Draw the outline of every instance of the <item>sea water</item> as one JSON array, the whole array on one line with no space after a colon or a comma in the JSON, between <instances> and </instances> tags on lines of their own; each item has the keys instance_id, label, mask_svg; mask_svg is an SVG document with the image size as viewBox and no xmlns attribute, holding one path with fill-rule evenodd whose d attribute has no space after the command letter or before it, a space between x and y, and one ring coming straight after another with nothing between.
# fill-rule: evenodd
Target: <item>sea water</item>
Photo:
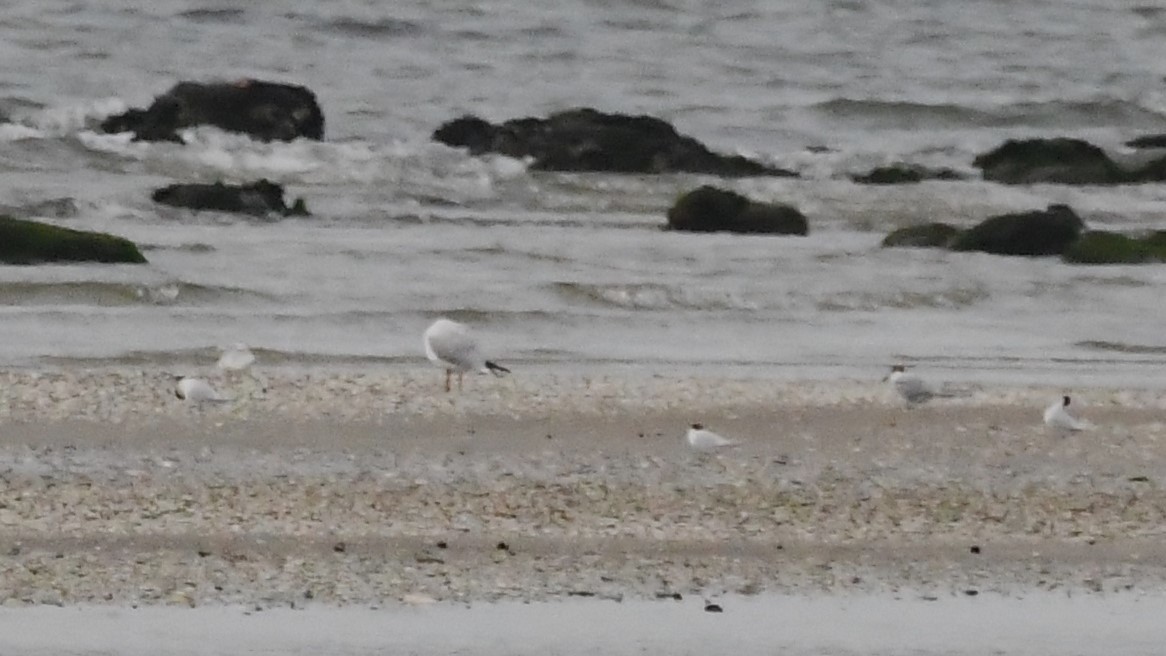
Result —
<instances>
[{"instance_id":1,"label":"sea water","mask_svg":"<svg viewBox=\"0 0 1166 656\"><path fill-rule=\"evenodd\" d=\"M1166 10L1150 3L966 0L832 0L820 3L659 0L432 2L83 2L52 0L7 7L0 21L0 53L6 64L0 94L0 203L7 213L126 236L143 245L148 265L0 266L0 365L213 363L218 346L245 341L270 365L404 366L423 363L420 334L440 315L470 322L497 359L522 367L701 372L748 376L875 376L898 360L943 370L942 377L1065 384L1155 385L1166 356L1166 304L1159 302L1166 269L1157 265L1076 267L1057 260L879 247L891 229L934 220L969 226L991 215L1067 202L1094 228L1135 231L1162 227L1166 186L1005 186L979 181L972 158L1012 137L1073 136L1099 143L1119 159L1135 157L1123 140L1166 130ZM496 122L578 107L657 116L721 152L742 154L800 172L801 178L720 179L694 175L561 174L531 171L527 162L496 156L473 157L430 139L440 123L470 112ZM149 102L179 80L232 80L243 76L301 84L315 91L326 116L326 140L266 144L210 128L188 129L185 144L136 142L95 129L103 117ZM759 200L792 203L809 217L808 238L670 233L660 229L678 194L711 183ZM261 219L167 208L149 200L152 189L176 182L251 182L261 177L277 182L307 202L311 218ZM897 162L952 168L968 180L887 187L855 184L849 176Z\"/></svg>"}]
</instances>

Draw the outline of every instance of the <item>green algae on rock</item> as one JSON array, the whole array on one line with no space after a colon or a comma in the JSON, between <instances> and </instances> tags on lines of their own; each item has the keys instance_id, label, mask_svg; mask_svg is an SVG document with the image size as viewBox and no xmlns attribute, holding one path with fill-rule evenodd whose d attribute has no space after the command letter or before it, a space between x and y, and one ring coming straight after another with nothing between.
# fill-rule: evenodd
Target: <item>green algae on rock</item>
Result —
<instances>
[{"instance_id":1,"label":"green algae on rock","mask_svg":"<svg viewBox=\"0 0 1166 656\"><path fill-rule=\"evenodd\" d=\"M1162 237L1156 234L1141 238L1108 231L1090 231L1085 233L1068 247L1063 256L1064 261L1076 264L1134 264L1166 262L1166 245L1162 241Z\"/></svg>"},{"instance_id":2,"label":"green algae on rock","mask_svg":"<svg viewBox=\"0 0 1166 656\"><path fill-rule=\"evenodd\" d=\"M959 229L949 224L940 222L935 222L896 229L887 235L882 242L882 247L946 248L950 246L960 233Z\"/></svg>"},{"instance_id":3,"label":"green algae on rock","mask_svg":"<svg viewBox=\"0 0 1166 656\"><path fill-rule=\"evenodd\" d=\"M33 221L0 216L0 263L21 265L54 262L143 263L147 261L135 244L127 239L103 233L76 230Z\"/></svg>"}]
</instances>

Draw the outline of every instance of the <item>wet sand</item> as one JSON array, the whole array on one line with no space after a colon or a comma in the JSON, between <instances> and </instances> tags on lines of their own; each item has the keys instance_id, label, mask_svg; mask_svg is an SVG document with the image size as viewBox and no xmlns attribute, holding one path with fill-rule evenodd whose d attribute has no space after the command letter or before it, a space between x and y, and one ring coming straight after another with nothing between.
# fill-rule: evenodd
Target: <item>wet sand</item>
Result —
<instances>
[{"instance_id":1,"label":"wet sand","mask_svg":"<svg viewBox=\"0 0 1166 656\"><path fill-rule=\"evenodd\" d=\"M1040 422L1041 409L1063 390L1026 388L968 389L968 395L909 409L878 381L786 381L534 375L511 379L471 378L461 394L440 393L440 374L427 369L401 372L277 372L215 381L238 400L221 407L192 409L172 397L165 373L124 370L0 373L0 604L11 610L31 606L239 606L250 609L416 605L586 598L622 601L757 595L896 595L940 599L973 595L1145 595L1166 591L1166 491L1166 436L1160 391L1074 389L1075 407L1099 429L1069 436L1052 435ZM685 425L698 420L741 441L743 446L713 455L693 454L682 441Z\"/></svg>"},{"instance_id":2,"label":"wet sand","mask_svg":"<svg viewBox=\"0 0 1166 656\"><path fill-rule=\"evenodd\" d=\"M1166 636L1166 599L1161 596L1072 596L1044 593L1018 598L993 596L926 599L904 595L763 596L719 599L724 613L708 613L699 599L666 602L573 600L531 604L438 605L402 609L364 608L255 611L237 607L178 609L39 608L14 611L0 608L0 651L28 655L74 653L115 653L125 656L205 654L369 654L374 653L520 655L571 654L706 654L710 653L815 655L898 654L1053 656L1088 654L1157 655Z\"/></svg>"}]
</instances>

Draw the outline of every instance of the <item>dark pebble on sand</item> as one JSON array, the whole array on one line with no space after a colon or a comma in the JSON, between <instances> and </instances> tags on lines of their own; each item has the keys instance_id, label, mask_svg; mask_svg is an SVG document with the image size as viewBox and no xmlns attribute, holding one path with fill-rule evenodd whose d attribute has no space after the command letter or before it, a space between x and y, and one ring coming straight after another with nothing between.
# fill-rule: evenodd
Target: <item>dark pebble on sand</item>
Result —
<instances>
[{"instance_id":1,"label":"dark pebble on sand","mask_svg":"<svg viewBox=\"0 0 1166 656\"><path fill-rule=\"evenodd\" d=\"M979 593L979 591L975 589L968 589L964 591L964 594L968 596L977 596Z\"/></svg>"},{"instance_id":2,"label":"dark pebble on sand","mask_svg":"<svg viewBox=\"0 0 1166 656\"><path fill-rule=\"evenodd\" d=\"M333 551L337 553L342 553L346 552L346 544L343 542L337 542L333 547Z\"/></svg>"},{"instance_id":3,"label":"dark pebble on sand","mask_svg":"<svg viewBox=\"0 0 1166 656\"><path fill-rule=\"evenodd\" d=\"M722 613L723 609L720 605L713 603L707 603L704 607L704 612L717 613Z\"/></svg>"},{"instance_id":4,"label":"dark pebble on sand","mask_svg":"<svg viewBox=\"0 0 1166 656\"><path fill-rule=\"evenodd\" d=\"M446 541L440 541L436 543L436 547L440 549L445 549L449 546L448 545Z\"/></svg>"},{"instance_id":5,"label":"dark pebble on sand","mask_svg":"<svg viewBox=\"0 0 1166 656\"><path fill-rule=\"evenodd\" d=\"M975 554L980 554L982 549L978 546L974 545L970 547L970 553Z\"/></svg>"}]
</instances>

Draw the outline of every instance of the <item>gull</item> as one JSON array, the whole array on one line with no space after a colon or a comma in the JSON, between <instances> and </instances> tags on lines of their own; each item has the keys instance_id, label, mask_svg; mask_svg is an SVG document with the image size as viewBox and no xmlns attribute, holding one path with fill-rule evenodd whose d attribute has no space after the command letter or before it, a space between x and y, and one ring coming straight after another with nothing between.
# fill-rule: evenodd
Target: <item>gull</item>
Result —
<instances>
[{"instance_id":1,"label":"gull","mask_svg":"<svg viewBox=\"0 0 1166 656\"><path fill-rule=\"evenodd\" d=\"M256 360L255 356L245 343L236 343L222 350L222 353L216 365L219 369L227 371L238 371L246 369L252 365Z\"/></svg>"},{"instance_id":2,"label":"gull","mask_svg":"<svg viewBox=\"0 0 1166 656\"><path fill-rule=\"evenodd\" d=\"M223 397L205 380L199 378L185 377L179 377L175 390L175 396L179 399L192 403L201 404L206 402L223 403L231 401L231 399Z\"/></svg>"},{"instance_id":3,"label":"gull","mask_svg":"<svg viewBox=\"0 0 1166 656\"><path fill-rule=\"evenodd\" d=\"M937 397L952 397L956 395L948 390L941 391L928 384L917 375L907 372L905 365L894 365L884 381L890 380L896 391L907 401L909 406L920 404Z\"/></svg>"},{"instance_id":4,"label":"gull","mask_svg":"<svg viewBox=\"0 0 1166 656\"><path fill-rule=\"evenodd\" d=\"M1092 429L1094 427L1090 422L1084 421L1072 416L1067 409L1071 402L1070 396L1066 395L1059 400L1047 407L1042 415L1045 424L1061 434Z\"/></svg>"},{"instance_id":5,"label":"gull","mask_svg":"<svg viewBox=\"0 0 1166 656\"><path fill-rule=\"evenodd\" d=\"M738 442L729 439L707 429L700 423L694 423L689 428L686 435L686 439L690 446L699 451L710 451L721 448L736 446Z\"/></svg>"},{"instance_id":6,"label":"gull","mask_svg":"<svg viewBox=\"0 0 1166 656\"><path fill-rule=\"evenodd\" d=\"M471 371L488 372L500 376L511 371L510 370L484 358L477 342L466 325L444 318L439 318L424 333L424 347L428 359L436 365L445 369L445 392L451 391L451 377L455 370L458 374L458 387L460 392L462 387L464 372Z\"/></svg>"}]
</instances>

